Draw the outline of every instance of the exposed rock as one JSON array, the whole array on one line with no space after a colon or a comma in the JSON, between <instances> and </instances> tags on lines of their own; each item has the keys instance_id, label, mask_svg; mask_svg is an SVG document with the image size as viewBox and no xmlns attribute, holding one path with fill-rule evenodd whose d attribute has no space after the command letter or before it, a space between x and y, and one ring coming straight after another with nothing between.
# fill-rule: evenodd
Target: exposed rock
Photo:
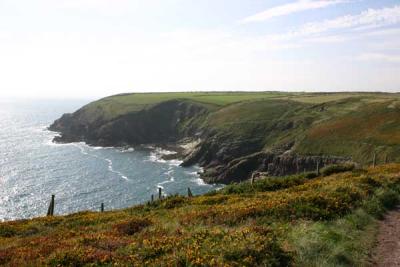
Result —
<instances>
[{"instance_id":1,"label":"exposed rock","mask_svg":"<svg viewBox=\"0 0 400 267\"><path fill-rule=\"evenodd\" d=\"M251 138L234 138L227 133L216 132L203 123L209 113L208 109L200 104L188 101L170 100L136 112L129 113L107 121L103 116L96 116L95 120L83 109L79 110L73 114L66 114L52 124L49 129L60 133L60 136L55 138L55 142L74 142L83 141L91 145L102 146L133 146L147 144L154 144L159 145L169 150L173 150L178 153L164 156L169 159L179 157L184 159L182 166L189 166L197 163L204 168L203 179L209 183L228 183L242 181L250 178L254 171L264 172L270 175L279 176L315 170L318 161L320 168L330 164L350 161L346 158L319 156L304 156L293 154L292 149L295 145L295 140L287 140L276 147L272 148L269 152L265 152L265 142L262 136L255 136ZM285 132L297 126L292 120L278 122L272 126L274 130Z\"/></svg>"},{"instance_id":2,"label":"exposed rock","mask_svg":"<svg viewBox=\"0 0 400 267\"><path fill-rule=\"evenodd\" d=\"M304 156L292 154L276 154L269 152L260 152L251 155L236 159L225 165L218 166L213 168L213 173L205 172L203 176L204 180L210 183L215 183L217 182L226 183L243 181L251 178L252 173L256 171L259 172L263 172L271 176L280 176L294 174L304 172L315 171L317 168L317 163L321 169L325 166L340 163L346 163L352 160L349 158L326 156Z\"/></svg>"},{"instance_id":3,"label":"exposed rock","mask_svg":"<svg viewBox=\"0 0 400 267\"><path fill-rule=\"evenodd\" d=\"M183 101L173 100L171 101L163 102L151 108L121 116L109 121L101 121L89 122L84 119L79 112L72 114L66 114L52 124L49 129L53 131L60 132L60 136L55 138L55 142L72 142L83 141L91 145L110 146L133 145L176 142L184 137L194 135L196 127L190 123L192 118L204 115L209 111L202 106ZM179 127L184 123L186 127Z\"/></svg>"}]
</instances>

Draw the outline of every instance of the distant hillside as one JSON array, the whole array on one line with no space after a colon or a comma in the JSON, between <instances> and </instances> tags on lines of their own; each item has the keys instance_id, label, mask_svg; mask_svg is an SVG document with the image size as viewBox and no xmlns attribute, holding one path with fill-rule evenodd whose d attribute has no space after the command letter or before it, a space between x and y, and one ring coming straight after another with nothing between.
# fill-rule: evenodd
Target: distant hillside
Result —
<instances>
[{"instance_id":1,"label":"distant hillside","mask_svg":"<svg viewBox=\"0 0 400 267\"><path fill-rule=\"evenodd\" d=\"M72 114L66 114L49 128L62 134L56 141L63 142L84 141L92 145L115 146L150 144L167 145L193 141L198 145L192 150L183 152L184 165L199 164L205 168L204 179L208 182L218 182L227 183L248 179L254 171L277 175L284 175L313 170L330 164L351 161L361 164L372 164L375 152L377 162L398 162L400 158L400 98L398 94L371 93L290 93L276 92L254 93L171 93L131 94L112 96L93 102Z\"/></svg>"}]
</instances>

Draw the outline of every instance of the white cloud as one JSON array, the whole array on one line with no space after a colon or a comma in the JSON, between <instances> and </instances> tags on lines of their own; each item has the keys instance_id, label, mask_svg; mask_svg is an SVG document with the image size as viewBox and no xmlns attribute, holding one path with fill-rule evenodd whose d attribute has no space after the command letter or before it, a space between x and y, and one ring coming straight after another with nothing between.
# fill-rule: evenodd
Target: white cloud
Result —
<instances>
[{"instance_id":1,"label":"white cloud","mask_svg":"<svg viewBox=\"0 0 400 267\"><path fill-rule=\"evenodd\" d=\"M260 73L274 71L280 63L266 59L266 55L261 56L257 53L279 48L260 40L235 36L229 32L216 30L208 31L179 30L177 31L149 37L141 36L122 37L116 34L105 36L100 34L58 33L46 33L27 36L3 35L0 45L0 72L2 76L0 83L0 95L8 94L53 96L78 95L86 97L99 96L131 91L194 90L239 90L265 88L261 85L266 83L266 77ZM279 81L278 72L272 76Z\"/></svg>"},{"instance_id":2,"label":"white cloud","mask_svg":"<svg viewBox=\"0 0 400 267\"><path fill-rule=\"evenodd\" d=\"M308 10L318 9L323 8L342 3L348 2L348 0L322 0L318 1L306 0L300 0L295 2L271 8L259 13L245 18L240 21L242 23L258 22L267 20L276 17L288 15Z\"/></svg>"},{"instance_id":3,"label":"white cloud","mask_svg":"<svg viewBox=\"0 0 400 267\"><path fill-rule=\"evenodd\" d=\"M400 55L394 55L382 53L367 53L360 55L358 58L358 60L363 61L372 62L376 62L395 63L400 63Z\"/></svg>"},{"instance_id":4,"label":"white cloud","mask_svg":"<svg viewBox=\"0 0 400 267\"><path fill-rule=\"evenodd\" d=\"M18 1L8 0L0 0L0 9L1 15L16 12L16 14L22 14L28 18L31 17L35 19L46 19L46 16L57 14L59 18L65 15L73 15L79 19L89 19L97 16L116 17L128 14L133 14L136 16L143 17L146 13L156 9L162 0L154 0L150 1L142 0L136 0L132 1L128 0L56 0L38 0L32 1L22 0Z\"/></svg>"},{"instance_id":5,"label":"white cloud","mask_svg":"<svg viewBox=\"0 0 400 267\"><path fill-rule=\"evenodd\" d=\"M391 28L387 29L381 29L374 31L369 32L364 34L366 36L377 37L384 38L390 36L395 36L400 37L400 28Z\"/></svg>"},{"instance_id":6,"label":"white cloud","mask_svg":"<svg viewBox=\"0 0 400 267\"><path fill-rule=\"evenodd\" d=\"M388 8L376 9L369 9L357 15L348 15L329 20L326 20L322 22L318 22L308 23L296 30L286 35L290 37L305 36L323 33L336 30L350 29L357 30L363 30L368 29L389 26L394 25L400 23L400 5L396 5L396 6Z\"/></svg>"},{"instance_id":7,"label":"white cloud","mask_svg":"<svg viewBox=\"0 0 400 267\"><path fill-rule=\"evenodd\" d=\"M9 94L40 96L67 96L94 97L132 91L240 90L374 90L378 89L397 90L400 80L398 64L388 64L382 68L378 61L396 61L396 48L400 42L398 29L389 31L387 26L372 30L346 33L333 31L344 27L331 26L319 31L309 33L301 26L285 35L288 39L277 36L268 36L248 34L216 26L205 29L195 29L188 24L184 30L179 28L148 30L146 23L136 23L149 15L141 9L137 9L137 14L145 17L129 16L128 30L114 30L122 23L119 16L107 18L102 25L88 10L112 15L124 11L127 6L138 5L144 1L114 0L61 0L56 2L49 0L36 0L42 3L53 3L49 10L78 9L72 19L59 11L60 21L55 21L56 16L45 17L42 22L31 29L0 31L0 97ZM397 21L396 13L397 7L388 10L384 9L370 10L350 18L351 29L372 25L389 26ZM4 25L12 25L10 17L0 17ZM20 17L14 17L26 26L30 20ZM354 55L363 54L364 61L354 60ZM326 53L314 52L322 47L330 49ZM54 23L56 27L48 29L45 24ZM335 47L327 47L326 43L335 43ZM354 42L344 46L340 46L342 42ZM152 4L166 0L151 0ZM389 44L393 46L393 52L387 49ZM36 18L43 14L37 10ZM365 60L370 60L372 64L364 64ZM133 29L138 24L142 30ZM152 10L150 5L143 10ZM367 20L363 17L376 17ZM110 28L104 28L110 22ZM24 7L28 12L32 9ZM314 46L310 50L307 45ZM45 8L41 5L37 9Z\"/></svg>"},{"instance_id":8,"label":"white cloud","mask_svg":"<svg viewBox=\"0 0 400 267\"><path fill-rule=\"evenodd\" d=\"M309 38L304 41L308 43L321 44L327 44L338 43L342 43L347 41L352 40L352 38L339 35L333 35L329 36L322 36L310 38Z\"/></svg>"}]
</instances>

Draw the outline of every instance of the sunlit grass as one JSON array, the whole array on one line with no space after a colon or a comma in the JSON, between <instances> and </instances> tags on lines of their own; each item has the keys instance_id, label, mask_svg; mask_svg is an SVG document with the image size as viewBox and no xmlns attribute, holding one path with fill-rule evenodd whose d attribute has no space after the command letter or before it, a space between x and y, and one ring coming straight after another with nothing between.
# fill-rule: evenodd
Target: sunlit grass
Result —
<instances>
[{"instance_id":1,"label":"sunlit grass","mask_svg":"<svg viewBox=\"0 0 400 267\"><path fill-rule=\"evenodd\" d=\"M368 260L368 252L373 245L375 220L397 202L400 185L400 165L392 164L371 169L349 171L338 169L329 176L304 175L263 179L253 184L245 183L229 186L220 191L192 198L172 196L162 201L137 206L123 210L103 213L87 212L58 217L48 217L0 224L0 264L16 266L78 266L87 264L104 265L114 264L127 265L172 266L283 266L290 265L307 266L364 265Z\"/></svg>"}]
</instances>

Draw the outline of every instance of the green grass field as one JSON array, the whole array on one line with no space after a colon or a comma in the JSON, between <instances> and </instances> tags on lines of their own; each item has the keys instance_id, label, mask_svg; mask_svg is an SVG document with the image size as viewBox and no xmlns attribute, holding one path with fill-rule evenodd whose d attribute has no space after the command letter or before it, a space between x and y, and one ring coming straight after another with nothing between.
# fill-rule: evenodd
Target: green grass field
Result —
<instances>
[{"instance_id":1,"label":"green grass field","mask_svg":"<svg viewBox=\"0 0 400 267\"><path fill-rule=\"evenodd\" d=\"M374 99L378 98L383 99L394 97L387 94L380 94L376 95L368 93L363 94L359 93L314 93L316 94L302 93L272 92L185 92L180 93L143 93L125 94L107 97L86 106L86 111L91 114L102 110L104 115L107 119L111 119L123 114L131 112L136 112L150 107L161 102L177 99L192 101L206 105L212 109L239 102L272 99L290 100L305 103L317 104L354 97L362 96L366 98L370 97Z\"/></svg>"},{"instance_id":2,"label":"green grass field","mask_svg":"<svg viewBox=\"0 0 400 267\"><path fill-rule=\"evenodd\" d=\"M193 101L204 105L212 109L224 106L230 104L243 101L267 99L274 98L278 98L291 95L287 93L272 92L258 93L238 93L234 92L230 93L194 92L193 93L187 92L181 93L141 93L117 95L101 99L85 107L85 112L89 114L92 118L97 116L100 110L103 117L107 119L111 119L124 114L132 112L137 112L141 110L149 108L157 104L162 102L176 99L181 100Z\"/></svg>"}]
</instances>

